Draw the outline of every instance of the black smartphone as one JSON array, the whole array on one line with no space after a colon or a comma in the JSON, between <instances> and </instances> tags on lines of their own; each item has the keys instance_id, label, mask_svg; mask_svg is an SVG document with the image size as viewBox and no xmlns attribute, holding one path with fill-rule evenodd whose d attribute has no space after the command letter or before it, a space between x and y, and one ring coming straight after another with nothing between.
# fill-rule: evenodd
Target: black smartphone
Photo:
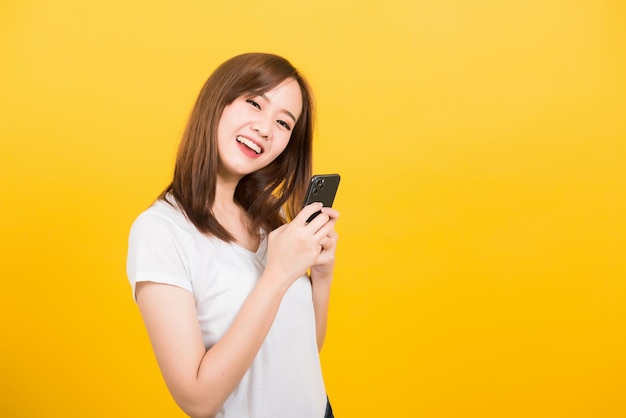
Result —
<instances>
[{"instance_id":1,"label":"black smartphone","mask_svg":"<svg viewBox=\"0 0 626 418\"><path fill-rule=\"evenodd\" d=\"M319 175L314 175L311 179L305 196L305 200L303 204L303 207L314 202L322 202L324 207L332 207L333 202L340 182L340 174L321 174ZM309 222L322 212L317 211L306 221Z\"/></svg>"}]
</instances>

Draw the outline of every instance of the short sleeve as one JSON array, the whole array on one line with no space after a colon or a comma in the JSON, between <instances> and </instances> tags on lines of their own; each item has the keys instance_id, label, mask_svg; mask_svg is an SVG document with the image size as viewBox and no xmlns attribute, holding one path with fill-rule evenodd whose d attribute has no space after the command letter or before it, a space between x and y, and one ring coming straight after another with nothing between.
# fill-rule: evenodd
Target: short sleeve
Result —
<instances>
[{"instance_id":1,"label":"short sleeve","mask_svg":"<svg viewBox=\"0 0 626 418\"><path fill-rule=\"evenodd\" d=\"M174 222L158 213L148 211L141 214L132 225L129 236L127 262L127 275L131 285L133 298L135 298L136 283L148 281L173 285L192 292L192 286L186 256L184 234Z\"/></svg>"}]
</instances>

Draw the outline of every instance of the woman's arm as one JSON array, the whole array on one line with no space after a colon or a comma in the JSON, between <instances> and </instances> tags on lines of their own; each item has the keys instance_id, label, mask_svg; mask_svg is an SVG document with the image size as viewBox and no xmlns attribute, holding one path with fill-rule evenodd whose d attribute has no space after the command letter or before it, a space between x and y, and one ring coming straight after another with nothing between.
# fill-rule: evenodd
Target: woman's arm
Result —
<instances>
[{"instance_id":1,"label":"woman's arm","mask_svg":"<svg viewBox=\"0 0 626 418\"><path fill-rule=\"evenodd\" d=\"M151 282L137 283L137 301L164 379L173 397L181 408L192 417L213 417L246 373L270 329L285 291L273 285L267 280L263 280L253 289L230 328L221 340L209 350L205 350L197 318L193 296L186 290L173 286Z\"/></svg>"},{"instance_id":2,"label":"woman's arm","mask_svg":"<svg viewBox=\"0 0 626 418\"><path fill-rule=\"evenodd\" d=\"M316 260L326 238L333 228L328 216L320 215L307 225L306 219L320 208L316 205L309 205L292 222L273 231L268 238L268 259L266 268L259 281L247 298L226 334L210 350L205 350L197 318L194 299L191 293L178 287L152 282L136 283L136 298L158 362L167 386L178 405L191 417L211 417L215 415L249 368L267 335L276 315L283 296L292 283Z\"/></svg>"},{"instance_id":3,"label":"woman's arm","mask_svg":"<svg viewBox=\"0 0 626 418\"><path fill-rule=\"evenodd\" d=\"M334 270L336 246L337 245L338 235L334 229L334 225L338 219L339 213L331 208L324 208L323 212L327 214L330 219L329 224L333 224L333 228L322 243L322 251L316 261L316 265L311 267L311 276L316 326L316 333L318 350L321 351L325 338L327 328L330 293Z\"/></svg>"},{"instance_id":4,"label":"woman's arm","mask_svg":"<svg viewBox=\"0 0 626 418\"><path fill-rule=\"evenodd\" d=\"M321 351L325 339L327 327L330 292L332 277L327 280L323 280L316 278L314 273L311 271L311 276L313 291L313 304L315 313L316 329L316 335L318 351Z\"/></svg>"}]
</instances>

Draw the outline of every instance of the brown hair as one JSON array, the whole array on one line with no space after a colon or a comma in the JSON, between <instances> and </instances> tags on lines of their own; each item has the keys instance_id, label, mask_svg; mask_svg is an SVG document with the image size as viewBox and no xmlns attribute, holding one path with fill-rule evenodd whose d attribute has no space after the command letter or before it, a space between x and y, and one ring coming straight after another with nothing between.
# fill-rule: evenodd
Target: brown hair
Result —
<instances>
[{"instance_id":1,"label":"brown hair","mask_svg":"<svg viewBox=\"0 0 626 418\"><path fill-rule=\"evenodd\" d=\"M289 78L295 79L300 86L303 103L302 113L294 127L286 149L269 165L242 178L235 189L235 199L249 215L251 232L258 233L261 229L268 232L292 219L300 211L308 180L312 173L313 99L309 84L290 62L277 55L261 53L249 53L236 56L221 64L208 79L201 90L186 127L178 152L172 181L159 198L167 201L167 194L172 195L187 217L200 231L228 242L234 240L233 236L216 220L212 213L215 196L218 163L217 136L218 123L225 107L243 94L259 95L271 90Z\"/></svg>"}]
</instances>

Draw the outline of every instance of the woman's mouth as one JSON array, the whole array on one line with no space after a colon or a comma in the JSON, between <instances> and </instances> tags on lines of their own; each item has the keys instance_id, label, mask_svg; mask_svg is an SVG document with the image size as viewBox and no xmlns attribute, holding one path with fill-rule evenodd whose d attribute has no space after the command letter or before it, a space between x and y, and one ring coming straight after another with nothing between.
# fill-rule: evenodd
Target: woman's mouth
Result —
<instances>
[{"instance_id":1,"label":"woman's mouth","mask_svg":"<svg viewBox=\"0 0 626 418\"><path fill-rule=\"evenodd\" d=\"M253 151L258 155L262 153L263 151L262 147L258 144L248 138L241 136L236 136L236 141Z\"/></svg>"}]
</instances>

